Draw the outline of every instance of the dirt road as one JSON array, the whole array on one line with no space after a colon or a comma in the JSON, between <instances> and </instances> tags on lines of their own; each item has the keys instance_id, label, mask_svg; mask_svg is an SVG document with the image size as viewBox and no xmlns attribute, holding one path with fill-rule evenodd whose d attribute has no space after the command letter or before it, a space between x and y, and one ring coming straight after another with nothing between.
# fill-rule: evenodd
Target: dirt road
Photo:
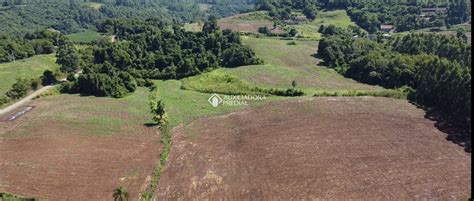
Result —
<instances>
[{"instance_id":1,"label":"dirt road","mask_svg":"<svg viewBox=\"0 0 474 201\"><path fill-rule=\"evenodd\" d=\"M27 102L31 100L35 97L44 92L52 88L57 85L48 85L50 86L45 86L35 91L29 95L20 100L13 104L3 109L0 109L0 115L2 115L10 112L14 110Z\"/></svg>"}]
</instances>

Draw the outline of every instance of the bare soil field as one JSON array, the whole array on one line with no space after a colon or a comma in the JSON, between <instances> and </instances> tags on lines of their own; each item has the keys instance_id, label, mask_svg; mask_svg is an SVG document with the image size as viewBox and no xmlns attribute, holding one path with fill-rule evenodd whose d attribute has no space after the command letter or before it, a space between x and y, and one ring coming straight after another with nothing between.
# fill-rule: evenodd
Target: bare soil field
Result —
<instances>
[{"instance_id":1,"label":"bare soil field","mask_svg":"<svg viewBox=\"0 0 474 201\"><path fill-rule=\"evenodd\" d=\"M87 97L80 97L76 95L60 95L38 99L28 103L35 108L11 122L4 119L12 114L0 115L0 191L45 200L112 200L112 193L114 189L121 185L129 192L131 199L136 200L146 188L161 150L161 145L156 128L145 126L149 117L146 96L146 90L141 90L134 94L122 99ZM18 111L12 111L13 115Z\"/></svg>"},{"instance_id":2,"label":"bare soil field","mask_svg":"<svg viewBox=\"0 0 474 201\"><path fill-rule=\"evenodd\" d=\"M275 102L222 116L199 119L186 126L180 126L174 130L173 145L168 165L162 175L157 191L157 200L315 200L345 200L349 199L362 200L434 200L468 200L471 187L471 156L461 147L446 140L446 134L439 131L431 120L424 118L425 112L410 104L405 100L368 97L326 97L324 98L308 98L279 102Z\"/></svg>"},{"instance_id":3,"label":"bare soil field","mask_svg":"<svg viewBox=\"0 0 474 201\"><path fill-rule=\"evenodd\" d=\"M240 14L232 16L218 20L218 26L219 26L221 30L229 29L233 31L241 32L245 32L258 33L258 29L261 27L268 27L272 33L281 33L285 32L280 28L278 27L274 29L273 28L273 22L267 19L245 19L251 14L247 13L243 13L245 14Z\"/></svg>"}]
</instances>

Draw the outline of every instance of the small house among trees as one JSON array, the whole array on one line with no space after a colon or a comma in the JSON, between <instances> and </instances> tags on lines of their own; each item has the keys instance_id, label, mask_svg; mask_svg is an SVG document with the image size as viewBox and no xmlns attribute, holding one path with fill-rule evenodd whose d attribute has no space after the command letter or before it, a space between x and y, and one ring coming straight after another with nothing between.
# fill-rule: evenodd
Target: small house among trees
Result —
<instances>
[{"instance_id":1,"label":"small house among trees","mask_svg":"<svg viewBox=\"0 0 474 201\"><path fill-rule=\"evenodd\" d=\"M388 32L391 33L395 32L395 27L393 25L383 24L384 25L380 25L380 30L384 32Z\"/></svg>"},{"instance_id":2,"label":"small house among trees","mask_svg":"<svg viewBox=\"0 0 474 201\"><path fill-rule=\"evenodd\" d=\"M447 8L421 8L421 13L426 15L427 14L432 14L443 13L447 13Z\"/></svg>"}]
</instances>

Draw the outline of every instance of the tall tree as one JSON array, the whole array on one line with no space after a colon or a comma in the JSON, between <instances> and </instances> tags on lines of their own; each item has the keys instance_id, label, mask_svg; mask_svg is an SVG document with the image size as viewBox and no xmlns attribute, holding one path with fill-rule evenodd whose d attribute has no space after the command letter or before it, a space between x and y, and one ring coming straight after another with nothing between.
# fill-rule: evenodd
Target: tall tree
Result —
<instances>
[{"instance_id":1,"label":"tall tree","mask_svg":"<svg viewBox=\"0 0 474 201\"><path fill-rule=\"evenodd\" d=\"M77 72L79 69L80 58L78 53L73 44L69 42L65 42L67 43L60 45L59 49L57 53L57 63L61 65L60 69L62 72L71 73Z\"/></svg>"}]
</instances>

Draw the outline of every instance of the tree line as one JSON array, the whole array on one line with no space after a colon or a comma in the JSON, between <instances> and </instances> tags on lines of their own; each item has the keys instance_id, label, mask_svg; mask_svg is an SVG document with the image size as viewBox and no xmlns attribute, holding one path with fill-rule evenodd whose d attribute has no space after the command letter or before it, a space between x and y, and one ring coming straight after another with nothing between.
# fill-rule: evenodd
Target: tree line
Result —
<instances>
[{"instance_id":1,"label":"tree line","mask_svg":"<svg viewBox=\"0 0 474 201\"><path fill-rule=\"evenodd\" d=\"M227 0L214 0L208 9L203 9L197 4L203 1L197 0L177 1L165 0L4 0L0 9L0 35L12 34L13 35L21 35L32 30L52 28L66 34L78 32L84 29L94 29L97 24L107 19L122 18L135 18L146 19L152 17L159 18L163 21L171 22L175 20L179 22L188 22L205 21L209 15L223 16L227 16L246 11L253 10L254 5L252 1L238 0L231 3ZM100 3L100 7L93 7L90 3Z\"/></svg>"},{"instance_id":2,"label":"tree line","mask_svg":"<svg viewBox=\"0 0 474 201\"><path fill-rule=\"evenodd\" d=\"M318 10L316 6L316 1L312 0L258 0L256 4L257 10L264 10L269 11L270 16L280 20L289 20L293 16L292 12L297 11L301 11L308 19L313 20L315 19L318 13Z\"/></svg>"},{"instance_id":3,"label":"tree line","mask_svg":"<svg viewBox=\"0 0 474 201\"><path fill-rule=\"evenodd\" d=\"M9 62L14 61L20 59L24 59L35 55L42 54L49 54L54 52L55 47L59 42L60 34L58 33L46 30L43 30L32 33L28 33L23 36L0 36L0 63L5 62Z\"/></svg>"},{"instance_id":4,"label":"tree line","mask_svg":"<svg viewBox=\"0 0 474 201\"><path fill-rule=\"evenodd\" d=\"M212 19L205 23L202 32L186 32L179 24L167 23L157 20L118 19L120 20L108 20L97 26L98 30L105 33L114 34L118 40L113 43L107 40L103 40L97 43L91 48L81 53L74 49L73 45L61 45L58 51L65 54L58 54L58 61L61 65L61 69L67 73L75 73L80 69L84 70L78 79L71 78L70 82L64 84L65 91L102 96L121 97L132 92L147 79L178 79L199 74L220 67L234 67L238 66L260 64L261 60L255 57L255 53L249 48L243 45L238 34L229 30L219 30L216 19Z\"/></svg>"},{"instance_id":5,"label":"tree line","mask_svg":"<svg viewBox=\"0 0 474 201\"><path fill-rule=\"evenodd\" d=\"M325 37L320 41L317 54L330 66L345 76L365 83L383 86L389 88L409 87L409 97L418 103L443 112L448 117L457 121L461 125L471 129L471 67L471 47L461 39L450 36L427 34L410 34L382 43L364 38L354 38L354 33L347 30L339 30L340 32L333 35L323 33Z\"/></svg>"}]
</instances>

